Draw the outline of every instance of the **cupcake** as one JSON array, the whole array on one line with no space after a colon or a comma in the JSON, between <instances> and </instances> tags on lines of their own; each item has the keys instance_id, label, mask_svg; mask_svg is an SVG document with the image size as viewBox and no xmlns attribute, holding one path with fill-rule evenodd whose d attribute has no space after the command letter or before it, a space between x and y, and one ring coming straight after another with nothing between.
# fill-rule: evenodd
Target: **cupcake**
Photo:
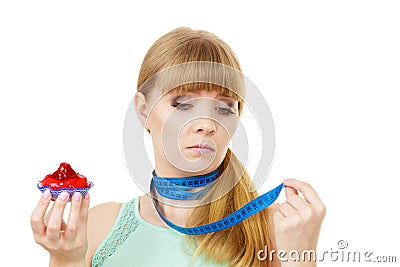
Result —
<instances>
[{"instance_id":1,"label":"cupcake","mask_svg":"<svg viewBox=\"0 0 400 267\"><path fill-rule=\"evenodd\" d=\"M71 200L71 196L76 192L80 192L84 197L89 189L93 187L93 183L87 180L87 178L83 175L75 172L69 164L63 161L55 172L51 174L46 175L43 180L39 181L37 185L38 189L43 193L47 188L50 190L52 196L52 200L57 199L58 195L64 191L70 194L69 202Z\"/></svg>"}]
</instances>

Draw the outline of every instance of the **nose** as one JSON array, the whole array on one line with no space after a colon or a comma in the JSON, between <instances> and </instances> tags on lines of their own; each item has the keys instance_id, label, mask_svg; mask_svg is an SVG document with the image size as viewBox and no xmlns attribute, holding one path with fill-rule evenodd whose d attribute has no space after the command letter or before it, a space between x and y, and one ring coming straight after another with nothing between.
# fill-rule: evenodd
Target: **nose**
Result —
<instances>
[{"instance_id":1,"label":"nose","mask_svg":"<svg viewBox=\"0 0 400 267\"><path fill-rule=\"evenodd\" d=\"M193 130L196 134L197 133L209 135L214 135L216 131L216 126L214 121L210 119L204 118L200 118L193 121L193 126L192 124Z\"/></svg>"}]
</instances>

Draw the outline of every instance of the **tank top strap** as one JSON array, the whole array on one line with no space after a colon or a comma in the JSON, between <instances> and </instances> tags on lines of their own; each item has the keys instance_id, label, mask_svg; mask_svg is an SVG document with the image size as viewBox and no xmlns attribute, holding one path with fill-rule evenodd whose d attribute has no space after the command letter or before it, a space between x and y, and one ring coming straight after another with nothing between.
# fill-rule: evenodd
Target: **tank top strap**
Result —
<instances>
[{"instance_id":1,"label":"tank top strap","mask_svg":"<svg viewBox=\"0 0 400 267\"><path fill-rule=\"evenodd\" d=\"M137 205L138 198L134 198L134 199L128 202L123 203L121 207L118 215L113 227L108 235L100 245L97 249L93 257L92 264L93 267L99 267L103 265L104 261L114 253L126 240L132 232L136 229L139 224L138 220L135 213L135 205Z\"/></svg>"}]
</instances>

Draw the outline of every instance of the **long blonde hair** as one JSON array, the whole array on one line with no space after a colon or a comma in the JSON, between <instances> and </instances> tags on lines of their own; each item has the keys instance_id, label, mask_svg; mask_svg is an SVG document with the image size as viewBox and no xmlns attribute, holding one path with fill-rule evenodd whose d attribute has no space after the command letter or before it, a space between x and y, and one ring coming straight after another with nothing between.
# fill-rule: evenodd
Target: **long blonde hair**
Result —
<instances>
[{"instance_id":1,"label":"long blonde hair","mask_svg":"<svg viewBox=\"0 0 400 267\"><path fill-rule=\"evenodd\" d=\"M162 70L179 64L191 62L214 62L223 64L242 72L238 59L229 46L218 37L208 32L181 27L171 31L160 38L151 46L144 59L140 69L137 86L139 91L147 95L151 89L151 86L144 86L149 79ZM205 259L221 264L229 264L229 266L265 266L267 262L261 262L257 257L258 251L271 244L268 220L269 212L265 209L234 226L221 231L200 235L186 236L188 242L195 248L192 261L193 264L196 257L201 254ZM254 190L250 190L253 186L252 181L242 164L229 148L220 167L220 172L224 174L213 189L212 194L219 195L227 183L233 183L232 189L221 197L210 203L196 207L192 212L186 226L191 227L212 223L229 215L260 195ZM236 97L239 104L239 115L243 108L244 83L242 77L235 77L239 88L236 94L223 86L212 84L205 84L199 82L181 85L173 89L186 91L207 90L216 90L221 91L225 94ZM232 167L227 169L229 162Z\"/></svg>"}]
</instances>

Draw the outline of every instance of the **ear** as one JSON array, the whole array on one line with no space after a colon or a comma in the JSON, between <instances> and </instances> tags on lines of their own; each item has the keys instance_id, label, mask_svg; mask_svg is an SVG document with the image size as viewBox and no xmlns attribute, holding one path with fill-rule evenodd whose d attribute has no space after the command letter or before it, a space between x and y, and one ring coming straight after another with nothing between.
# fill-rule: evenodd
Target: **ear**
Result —
<instances>
[{"instance_id":1,"label":"ear","mask_svg":"<svg viewBox=\"0 0 400 267\"><path fill-rule=\"evenodd\" d=\"M136 114L140 123L148 132L149 130L147 126L148 112L149 112L148 108L146 104L146 99L144 94L140 92L137 92L134 97L134 103Z\"/></svg>"}]
</instances>

